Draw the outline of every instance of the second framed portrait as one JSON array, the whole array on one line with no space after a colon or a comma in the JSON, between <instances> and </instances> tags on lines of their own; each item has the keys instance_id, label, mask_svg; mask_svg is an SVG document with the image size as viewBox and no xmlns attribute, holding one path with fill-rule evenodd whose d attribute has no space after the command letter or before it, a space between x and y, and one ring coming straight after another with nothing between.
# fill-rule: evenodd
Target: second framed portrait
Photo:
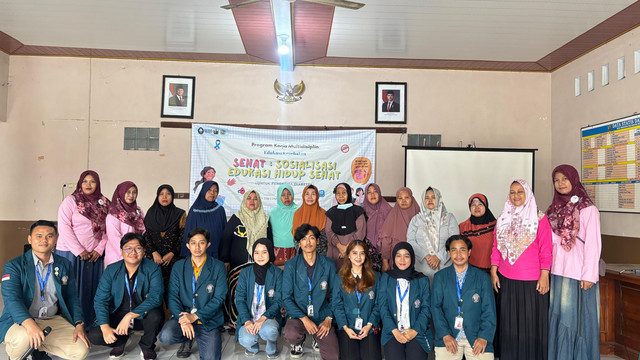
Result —
<instances>
[{"instance_id":1,"label":"second framed portrait","mask_svg":"<svg viewBox=\"0 0 640 360\"><path fill-rule=\"evenodd\" d=\"M376 82L376 87L375 91L376 97L375 123L398 124L406 124L407 120L407 83L389 82Z\"/></svg>"},{"instance_id":2,"label":"second framed portrait","mask_svg":"<svg viewBox=\"0 0 640 360\"><path fill-rule=\"evenodd\" d=\"M178 76L164 75L163 77L161 117L184 118L193 119L194 115L195 89L195 77L183 76Z\"/></svg>"}]
</instances>

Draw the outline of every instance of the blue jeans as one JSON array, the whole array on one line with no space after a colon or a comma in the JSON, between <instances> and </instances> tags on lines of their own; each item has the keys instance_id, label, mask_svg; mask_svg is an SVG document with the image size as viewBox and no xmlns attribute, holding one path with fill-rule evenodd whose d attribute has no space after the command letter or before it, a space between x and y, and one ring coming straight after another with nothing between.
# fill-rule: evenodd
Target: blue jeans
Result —
<instances>
[{"instance_id":1,"label":"blue jeans","mask_svg":"<svg viewBox=\"0 0 640 360\"><path fill-rule=\"evenodd\" d=\"M273 319L268 319L263 323L257 335L252 335L247 332L244 325L239 329L238 338L238 342L244 347L255 354L259 351L258 336L267 342L265 352L270 355L277 353L277 340L279 333L279 325L277 321Z\"/></svg>"},{"instance_id":2,"label":"blue jeans","mask_svg":"<svg viewBox=\"0 0 640 360\"><path fill-rule=\"evenodd\" d=\"M200 360L221 360L221 336L218 329L214 329L210 331L206 330L202 324L193 324L195 335L195 339L198 345ZM158 340L167 345L186 342L189 339L182 334L181 327L177 319L170 319L163 327L158 336Z\"/></svg>"}]
</instances>

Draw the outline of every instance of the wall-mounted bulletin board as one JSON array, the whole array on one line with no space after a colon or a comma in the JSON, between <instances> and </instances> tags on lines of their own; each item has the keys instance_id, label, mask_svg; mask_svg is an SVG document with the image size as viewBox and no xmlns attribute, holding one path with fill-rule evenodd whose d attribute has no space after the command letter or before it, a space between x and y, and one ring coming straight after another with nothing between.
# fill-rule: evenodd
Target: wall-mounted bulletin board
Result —
<instances>
[{"instance_id":1,"label":"wall-mounted bulletin board","mask_svg":"<svg viewBox=\"0 0 640 360\"><path fill-rule=\"evenodd\" d=\"M640 213L640 115L630 116L587 127L581 128L582 159L581 164L582 182L589 195L600 211Z\"/></svg>"}]
</instances>

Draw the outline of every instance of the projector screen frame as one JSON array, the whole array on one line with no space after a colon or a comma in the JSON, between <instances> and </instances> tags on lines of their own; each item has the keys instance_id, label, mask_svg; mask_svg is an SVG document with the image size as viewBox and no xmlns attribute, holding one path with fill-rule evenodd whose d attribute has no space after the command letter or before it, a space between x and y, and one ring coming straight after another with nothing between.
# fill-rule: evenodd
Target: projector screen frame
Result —
<instances>
[{"instance_id":1,"label":"projector screen frame","mask_svg":"<svg viewBox=\"0 0 640 360\"><path fill-rule=\"evenodd\" d=\"M405 150L404 152L405 156L404 163L404 186L407 186L407 152L411 150L441 151L479 152L497 152L506 153L510 152L523 153L531 153L531 179L530 186L535 195L535 152L539 150L536 148L471 148L449 147L433 147L411 146L404 145ZM496 210L499 206L494 199L491 205L496 206ZM422 194L414 194L414 197L419 198ZM464 221L466 218L464 219L456 219L460 222Z\"/></svg>"}]
</instances>

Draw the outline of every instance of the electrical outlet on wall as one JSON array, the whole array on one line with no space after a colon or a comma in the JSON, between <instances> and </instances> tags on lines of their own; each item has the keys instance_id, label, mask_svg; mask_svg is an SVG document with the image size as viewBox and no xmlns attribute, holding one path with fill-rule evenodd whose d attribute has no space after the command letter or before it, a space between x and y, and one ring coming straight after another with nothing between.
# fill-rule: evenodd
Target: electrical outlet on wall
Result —
<instances>
[{"instance_id":1,"label":"electrical outlet on wall","mask_svg":"<svg viewBox=\"0 0 640 360\"><path fill-rule=\"evenodd\" d=\"M63 187L69 189L74 189L76 188L76 184L72 183L67 183L63 184Z\"/></svg>"}]
</instances>

